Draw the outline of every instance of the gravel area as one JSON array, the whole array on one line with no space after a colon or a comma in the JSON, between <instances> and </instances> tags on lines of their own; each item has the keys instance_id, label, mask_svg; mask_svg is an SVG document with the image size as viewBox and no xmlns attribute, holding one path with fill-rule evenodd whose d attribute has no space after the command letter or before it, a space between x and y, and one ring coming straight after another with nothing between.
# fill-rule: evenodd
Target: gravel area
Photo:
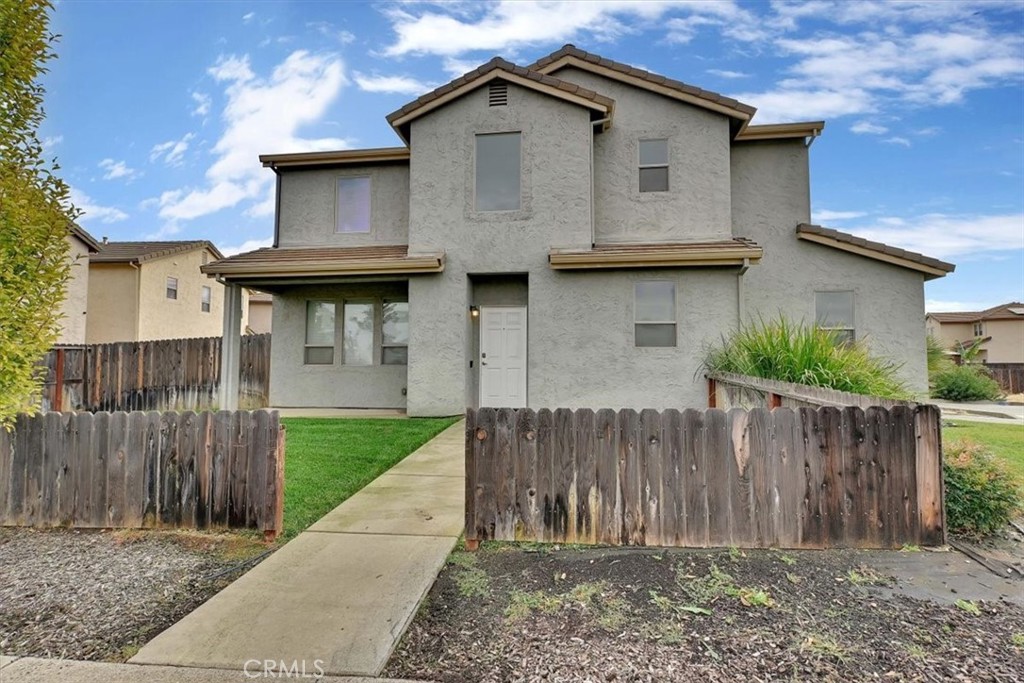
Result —
<instances>
[{"instance_id":1,"label":"gravel area","mask_svg":"<svg viewBox=\"0 0 1024 683\"><path fill-rule=\"evenodd\" d=\"M262 554L267 549L255 539L237 534L203 534L194 532L41 530L0 528L0 653L7 655L57 657L86 660L125 661L143 644L212 596Z\"/></svg>"},{"instance_id":2,"label":"gravel area","mask_svg":"<svg viewBox=\"0 0 1024 683\"><path fill-rule=\"evenodd\" d=\"M384 675L446 682L551 681L767 681L771 680L1024 681L1024 606L1005 599L961 602L915 599L900 593L895 579L874 569L876 556L867 551L734 551L546 548L486 545L477 553L453 553L385 670ZM928 553L918 551L919 560L927 566Z\"/></svg>"}]
</instances>

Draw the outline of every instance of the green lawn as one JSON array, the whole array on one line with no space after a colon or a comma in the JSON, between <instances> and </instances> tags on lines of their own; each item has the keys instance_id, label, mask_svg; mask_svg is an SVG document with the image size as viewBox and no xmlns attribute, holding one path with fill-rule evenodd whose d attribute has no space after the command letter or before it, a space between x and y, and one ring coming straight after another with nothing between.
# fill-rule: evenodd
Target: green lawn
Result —
<instances>
[{"instance_id":1,"label":"green lawn","mask_svg":"<svg viewBox=\"0 0 1024 683\"><path fill-rule=\"evenodd\" d=\"M952 420L943 430L943 442L950 442L964 438L988 446L992 453L1006 462L1010 469L1024 479L1024 426L1018 425Z\"/></svg>"},{"instance_id":2,"label":"green lawn","mask_svg":"<svg viewBox=\"0 0 1024 683\"><path fill-rule=\"evenodd\" d=\"M286 540L293 537L459 418L371 419L289 418L281 420L286 425L285 502L284 524Z\"/></svg>"}]
</instances>

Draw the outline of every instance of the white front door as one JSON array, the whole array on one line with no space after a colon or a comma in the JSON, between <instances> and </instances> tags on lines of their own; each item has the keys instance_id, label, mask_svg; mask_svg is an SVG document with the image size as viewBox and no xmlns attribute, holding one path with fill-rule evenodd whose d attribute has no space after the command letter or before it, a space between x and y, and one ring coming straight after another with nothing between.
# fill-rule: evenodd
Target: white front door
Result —
<instances>
[{"instance_id":1,"label":"white front door","mask_svg":"<svg viewBox=\"0 0 1024 683\"><path fill-rule=\"evenodd\" d=\"M480 350L480 407L505 408L517 408L526 407L527 352L527 307L481 307L480 326L481 331Z\"/></svg>"}]
</instances>

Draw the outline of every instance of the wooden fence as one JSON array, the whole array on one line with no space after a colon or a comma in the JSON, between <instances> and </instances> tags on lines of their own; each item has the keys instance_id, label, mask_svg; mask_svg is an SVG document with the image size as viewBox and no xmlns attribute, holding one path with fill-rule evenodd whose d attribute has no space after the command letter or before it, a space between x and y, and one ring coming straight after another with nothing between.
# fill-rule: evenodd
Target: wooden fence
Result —
<instances>
[{"instance_id":1,"label":"wooden fence","mask_svg":"<svg viewBox=\"0 0 1024 683\"><path fill-rule=\"evenodd\" d=\"M793 408L830 406L840 408L850 406L856 406L865 409L876 406L888 408L899 406L914 407L914 402L890 399L841 391L808 385L785 382L731 373L714 373L708 375L708 407L725 409L762 407L766 408L787 407Z\"/></svg>"},{"instance_id":2,"label":"wooden fence","mask_svg":"<svg viewBox=\"0 0 1024 683\"><path fill-rule=\"evenodd\" d=\"M0 428L0 525L16 526L101 528L222 527L259 529L271 538L283 529L284 431L276 411L190 412L179 413L134 412L98 413L43 413L35 416L19 415L12 433Z\"/></svg>"},{"instance_id":3,"label":"wooden fence","mask_svg":"<svg viewBox=\"0 0 1024 683\"><path fill-rule=\"evenodd\" d=\"M1015 394L1024 393L1024 363L987 363L984 366L991 374L994 379L999 383L1002 390L1008 394Z\"/></svg>"},{"instance_id":4,"label":"wooden fence","mask_svg":"<svg viewBox=\"0 0 1024 683\"><path fill-rule=\"evenodd\" d=\"M41 363L47 368L41 406L45 410L127 411L138 410L200 410L216 408L219 385L222 337L210 337L58 347L50 351ZM248 409L268 406L271 336L265 334L242 336L239 404Z\"/></svg>"},{"instance_id":5,"label":"wooden fence","mask_svg":"<svg viewBox=\"0 0 1024 683\"><path fill-rule=\"evenodd\" d=\"M716 546L813 548L836 547L894 548L904 544L937 545L945 542L939 411L933 406L888 408L824 408L682 411L481 409L468 411L466 426L466 537L470 547L484 539L600 544L703 547Z\"/></svg>"}]
</instances>

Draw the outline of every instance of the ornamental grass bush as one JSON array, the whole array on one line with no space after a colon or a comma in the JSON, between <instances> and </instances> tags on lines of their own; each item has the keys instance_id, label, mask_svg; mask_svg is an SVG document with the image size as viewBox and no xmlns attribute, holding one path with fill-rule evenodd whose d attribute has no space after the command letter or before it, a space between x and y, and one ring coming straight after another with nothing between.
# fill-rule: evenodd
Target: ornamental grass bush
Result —
<instances>
[{"instance_id":1,"label":"ornamental grass bush","mask_svg":"<svg viewBox=\"0 0 1024 683\"><path fill-rule=\"evenodd\" d=\"M931 377L932 397L953 401L990 401L998 399L1002 393L1000 386L988 373L983 366L966 364L941 370Z\"/></svg>"},{"instance_id":2,"label":"ornamental grass bush","mask_svg":"<svg viewBox=\"0 0 1024 683\"><path fill-rule=\"evenodd\" d=\"M954 533L976 535L991 534L1008 523L1014 516L1024 510L1024 483L1007 469L1004 463L982 446L968 439L960 439L946 445L944 449L944 464L946 518L947 528Z\"/></svg>"},{"instance_id":3,"label":"ornamental grass bush","mask_svg":"<svg viewBox=\"0 0 1024 683\"><path fill-rule=\"evenodd\" d=\"M901 399L910 397L909 391L895 376L900 365L872 356L862 342L845 343L838 332L813 325L792 322L784 318L774 321L761 321L743 328L707 351L703 367L710 372L728 372L887 398Z\"/></svg>"}]
</instances>

